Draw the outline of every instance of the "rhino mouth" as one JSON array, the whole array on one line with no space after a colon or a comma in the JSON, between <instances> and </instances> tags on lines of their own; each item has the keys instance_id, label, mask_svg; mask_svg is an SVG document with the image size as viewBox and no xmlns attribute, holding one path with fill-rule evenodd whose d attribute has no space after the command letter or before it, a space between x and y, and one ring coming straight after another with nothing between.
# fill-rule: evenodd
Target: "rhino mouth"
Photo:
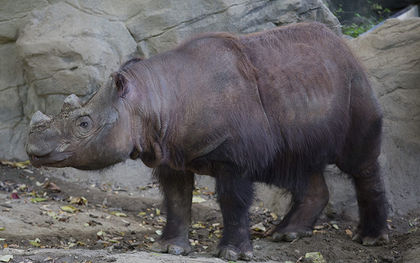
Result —
<instances>
[{"instance_id":1,"label":"rhino mouth","mask_svg":"<svg viewBox=\"0 0 420 263\"><path fill-rule=\"evenodd\" d=\"M42 166L58 167L62 167L65 166L65 161L71 156L71 152L62 152L58 153L56 152L52 152L41 156L33 154L29 155L30 163L31 161L32 165L38 168Z\"/></svg>"}]
</instances>

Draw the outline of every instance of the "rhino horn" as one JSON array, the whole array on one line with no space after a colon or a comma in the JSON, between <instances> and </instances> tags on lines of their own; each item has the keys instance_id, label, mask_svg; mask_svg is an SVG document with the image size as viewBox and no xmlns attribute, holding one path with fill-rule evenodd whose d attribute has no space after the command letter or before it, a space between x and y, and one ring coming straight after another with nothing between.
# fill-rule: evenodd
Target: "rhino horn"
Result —
<instances>
[{"instance_id":1,"label":"rhino horn","mask_svg":"<svg viewBox=\"0 0 420 263\"><path fill-rule=\"evenodd\" d=\"M38 111L33 114L33 115L30 122L30 127L34 127L32 126L42 123L46 123L51 121L51 118L48 116L39 111Z\"/></svg>"},{"instance_id":2,"label":"rhino horn","mask_svg":"<svg viewBox=\"0 0 420 263\"><path fill-rule=\"evenodd\" d=\"M63 105L62 110L73 110L81 107L81 103L79 98L76 95L72 94L71 94L64 100L64 104Z\"/></svg>"}]
</instances>

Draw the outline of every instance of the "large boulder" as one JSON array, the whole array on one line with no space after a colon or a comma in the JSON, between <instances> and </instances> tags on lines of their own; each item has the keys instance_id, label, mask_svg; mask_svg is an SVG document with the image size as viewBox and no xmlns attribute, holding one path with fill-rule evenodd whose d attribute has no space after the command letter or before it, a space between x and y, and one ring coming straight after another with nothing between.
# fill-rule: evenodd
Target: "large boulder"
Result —
<instances>
[{"instance_id":1,"label":"large boulder","mask_svg":"<svg viewBox=\"0 0 420 263\"><path fill-rule=\"evenodd\" d=\"M255 1L225 0L206 0L202 1L190 0L151 0L140 3L144 6L138 14L127 20L127 26L139 45L139 51L146 57L172 48L176 44L196 34L212 31L226 31L236 33L248 33L271 28L281 25L305 21L318 21L324 23L337 33L341 32L340 25L337 19L326 7L321 0L295 0L273 1L269 0Z\"/></svg>"},{"instance_id":2,"label":"large boulder","mask_svg":"<svg viewBox=\"0 0 420 263\"><path fill-rule=\"evenodd\" d=\"M33 0L29 1L25 0L2 0L0 8L0 44L9 42L14 41L17 39L19 27L27 22L27 17L30 11L31 11L35 8L40 8L48 5L49 4L47 0Z\"/></svg>"},{"instance_id":3,"label":"large boulder","mask_svg":"<svg viewBox=\"0 0 420 263\"><path fill-rule=\"evenodd\" d=\"M15 43L9 42L0 45L0 152L1 152L0 156L6 159L17 158L26 158L26 154L23 147L26 137L26 120L24 116L23 107L25 98L26 88L23 76L21 59L19 59Z\"/></svg>"},{"instance_id":4,"label":"large boulder","mask_svg":"<svg viewBox=\"0 0 420 263\"><path fill-rule=\"evenodd\" d=\"M27 22L29 14L34 8L40 8L49 4L47 0L35 0L31 1L21 0L2 0L0 7L0 159L23 159L27 158L23 147L26 137L26 131L27 119L24 115L23 109L26 101L27 88L25 84L22 67L22 61L17 52L15 41L17 39L19 27Z\"/></svg>"},{"instance_id":5,"label":"large boulder","mask_svg":"<svg viewBox=\"0 0 420 263\"><path fill-rule=\"evenodd\" d=\"M121 63L129 58L136 50L136 43L122 22L108 20L104 18L88 14L64 2L59 2L43 9L32 12L30 22L23 28L17 41L20 55L24 61L24 70L27 83L29 87L28 96L27 115L39 109L50 114L58 111L63 101L63 97L71 93L87 97L106 81L110 73L118 68Z\"/></svg>"}]
</instances>

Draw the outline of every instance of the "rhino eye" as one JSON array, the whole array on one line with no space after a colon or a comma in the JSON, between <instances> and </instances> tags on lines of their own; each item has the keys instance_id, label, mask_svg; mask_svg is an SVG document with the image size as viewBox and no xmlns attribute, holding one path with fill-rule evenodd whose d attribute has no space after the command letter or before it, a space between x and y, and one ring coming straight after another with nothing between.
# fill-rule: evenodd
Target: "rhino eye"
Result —
<instances>
[{"instance_id":1,"label":"rhino eye","mask_svg":"<svg viewBox=\"0 0 420 263\"><path fill-rule=\"evenodd\" d=\"M89 116L82 116L78 118L76 125L81 129L80 132L86 132L90 129L92 125L92 121Z\"/></svg>"}]
</instances>

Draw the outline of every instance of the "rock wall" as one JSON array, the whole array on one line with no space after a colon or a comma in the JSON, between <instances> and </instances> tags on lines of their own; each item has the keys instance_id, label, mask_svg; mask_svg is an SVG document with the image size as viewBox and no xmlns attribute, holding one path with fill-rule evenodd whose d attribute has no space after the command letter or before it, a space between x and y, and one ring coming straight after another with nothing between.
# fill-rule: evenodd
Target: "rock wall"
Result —
<instances>
[{"instance_id":1,"label":"rock wall","mask_svg":"<svg viewBox=\"0 0 420 263\"><path fill-rule=\"evenodd\" d=\"M23 148L28 120L37 109L52 114L58 111L66 95L74 93L86 99L105 82L111 72L116 70L121 63L133 56L149 56L174 47L180 42L198 33L213 31L227 31L239 33L253 32L289 23L314 20L323 22L339 33L339 22L323 4L321 0L289 0L285 1L257 0L128 0L124 1L106 0L90 0L86 1L72 0L3 0L0 9L0 159L28 159Z\"/></svg>"}]
</instances>

